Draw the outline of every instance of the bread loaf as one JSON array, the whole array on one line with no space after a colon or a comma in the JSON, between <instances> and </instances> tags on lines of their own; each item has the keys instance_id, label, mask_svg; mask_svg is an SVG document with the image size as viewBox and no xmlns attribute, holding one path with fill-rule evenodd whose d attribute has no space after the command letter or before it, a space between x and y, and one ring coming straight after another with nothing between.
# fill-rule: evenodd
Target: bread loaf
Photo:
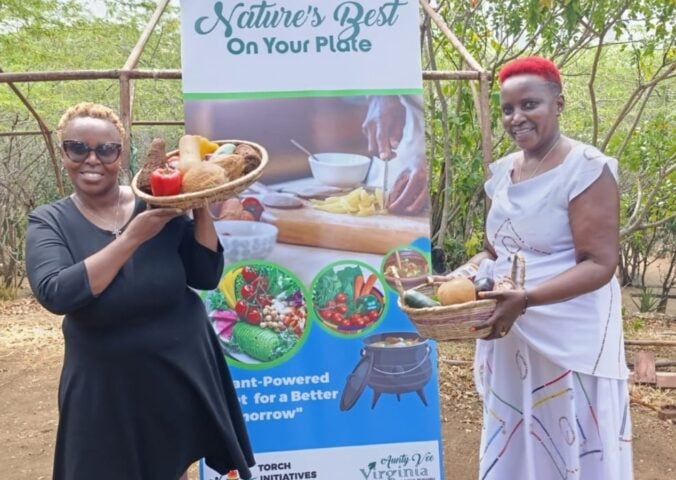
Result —
<instances>
[{"instance_id":1,"label":"bread loaf","mask_svg":"<svg viewBox=\"0 0 676 480\"><path fill-rule=\"evenodd\" d=\"M138 188L149 193L151 192L150 183L150 177L153 171L165 165L166 161L165 143L164 139L158 138L152 139L145 162L139 173L137 184Z\"/></svg>"}]
</instances>

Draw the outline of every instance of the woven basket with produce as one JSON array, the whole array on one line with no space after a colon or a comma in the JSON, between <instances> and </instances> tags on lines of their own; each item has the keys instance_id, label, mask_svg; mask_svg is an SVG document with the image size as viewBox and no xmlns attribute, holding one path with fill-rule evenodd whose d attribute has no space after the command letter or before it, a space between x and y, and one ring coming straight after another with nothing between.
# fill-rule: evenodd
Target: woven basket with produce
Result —
<instances>
[{"instance_id":1,"label":"woven basket with produce","mask_svg":"<svg viewBox=\"0 0 676 480\"><path fill-rule=\"evenodd\" d=\"M479 278L473 281L468 278L454 278L447 281L430 283L406 290L398 282L397 287L399 294L398 304L401 309L413 322L421 336L441 341L476 339L484 337L490 333L488 329L475 331L474 327L488 319L492 314L495 308L496 301L491 299L476 300L478 291L517 288L522 288L525 280L525 261L519 253L513 256L511 277L495 282L487 278Z\"/></svg>"},{"instance_id":2,"label":"woven basket with produce","mask_svg":"<svg viewBox=\"0 0 676 480\"><path fill-rule=\"evenodd\" d=\"M185 135L180 138L179 149L166 153L164 140L155 138L151 144L145 164L134 177L131 185L134 192L140 199L152 206L187 209L205 207L212 203L228 199L242 192L250 185L260 178L268 162L268 154L265 148L256 143L242 140L224 140L212 141L197 135Z\"/></svg>"}]
</instances>

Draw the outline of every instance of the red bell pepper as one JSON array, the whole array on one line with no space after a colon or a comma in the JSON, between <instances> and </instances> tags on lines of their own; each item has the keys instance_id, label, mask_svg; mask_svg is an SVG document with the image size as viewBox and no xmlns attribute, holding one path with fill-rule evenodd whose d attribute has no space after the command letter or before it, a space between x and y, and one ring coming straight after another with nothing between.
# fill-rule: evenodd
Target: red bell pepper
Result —
<instances>
[{"instance_id":1,"label":"red bell pepper","mask_svg":"<svg viewBox=\"0 0 676 480\"><path fill-rule=\"evenodd\" d=\"M179 194L181 190L182 180L182 176L179 170L166 167L159 167L152 172L150 177L151 191L153 196L166 196Z\"/></svg>"},{"instance_id":2,"label":"red bell pepper","mask_svg":"<svg viewBox=\"0 0 676 480\"><path fill-rule=\"evenodd\" d=\"M243 209L249 212L253 215L255 221L260 221L262 214L264 210L263 205L254 197L245 197L241 202Z\"/></svg>"}]
</instances>

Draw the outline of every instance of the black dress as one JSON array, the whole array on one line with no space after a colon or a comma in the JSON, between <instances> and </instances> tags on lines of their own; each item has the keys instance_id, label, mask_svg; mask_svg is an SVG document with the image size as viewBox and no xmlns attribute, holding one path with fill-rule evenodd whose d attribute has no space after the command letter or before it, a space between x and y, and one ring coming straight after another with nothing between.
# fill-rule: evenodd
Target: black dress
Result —
<instances>
[{"instance_id":1,"label":"black dress","mask_svg":"<svg viewBox=\"0 0 676 480\"><path fill-rule=\"evenodd\" d=\"M208 466L222 473L237 468L243 478L250 478L249 466L254 462L243 418L230 374L200 298L189 287L207 290L217 287L223 267L223 253L210 251L195 241L192 221L185 217L172 219L158 235L140 246L106 290L96 297L91 292L83 261L113 240L112 234L95 226L83 216L70 199L65 199L36 209L29 217L26 254L28 277L35 296L49 311L65 314L63 325L65 355L59 390L59 419L54 466L54 480L175 480L198 458L205 457ZM146 207L139 202L135 208L134 216Z\"/></svg>"}]
</instances>

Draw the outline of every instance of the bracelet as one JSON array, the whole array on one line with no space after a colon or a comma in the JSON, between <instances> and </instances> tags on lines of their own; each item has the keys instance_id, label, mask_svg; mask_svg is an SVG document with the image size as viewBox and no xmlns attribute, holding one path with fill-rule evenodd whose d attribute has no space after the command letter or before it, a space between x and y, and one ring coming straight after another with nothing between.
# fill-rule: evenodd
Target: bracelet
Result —
<instances>
[{"instance_id":1,"label":"bracelet","mask_svg":"<svg viewBox=\"0 0 676 480\"><path fill-rule=\"evenodd\" d=\"M522 310L521 315L525 314L528 307L529 300L528 297L528 293L524 288L524 305Z\"/></svg>"}]
</instances>

